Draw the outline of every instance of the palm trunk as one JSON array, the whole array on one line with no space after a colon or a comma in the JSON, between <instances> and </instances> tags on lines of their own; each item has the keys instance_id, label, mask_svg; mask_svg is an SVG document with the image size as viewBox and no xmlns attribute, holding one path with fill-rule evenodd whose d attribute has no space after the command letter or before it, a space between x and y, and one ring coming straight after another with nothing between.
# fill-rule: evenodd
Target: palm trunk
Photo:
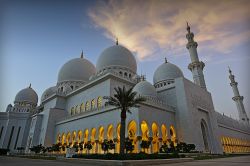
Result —
<instances>
[{"instance_id":1,"label":"palm trunk","mask_svg":"<svg viewBox=\"0 0 250 166\"><path fill-rule=\"evenodd\" d=\"M121 113L121 121L120 136L120 154L124 154L125 146L125 135L126 121L126 110L122 110Z\"/></svg>"}]
</instances>

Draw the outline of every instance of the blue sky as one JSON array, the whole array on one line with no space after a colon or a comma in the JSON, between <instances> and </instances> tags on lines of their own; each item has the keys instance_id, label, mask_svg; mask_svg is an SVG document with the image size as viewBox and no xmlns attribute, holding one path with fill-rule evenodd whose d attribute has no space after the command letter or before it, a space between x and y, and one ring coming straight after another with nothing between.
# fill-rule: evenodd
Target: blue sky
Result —
<instances>
[{"instance_id":1,"label":"blue sky","mask_svg":"<svg viewBox=\"0 0 250 166\"><path fill-rule=\"evenodd\" d=\"M249 2L244 0L236 1L218 2L214 1L210 2L202 1L198 3L191 1L150 1L133 1L129 0L115 1L61 1L28 1L2 0L0 4L1 8L0 50L0 111L5 111L7 105L13 101L17 92L31 84L40 97L43 91L50 86L56 85L58 72L61 66L69 60L80 56L81 50L83 50L85 57L95 64L101 52L106 48L114 44L115 36L119 37L119 43L127 47L135 54L138 65L138 74L146 74L147 80L152 83L153 74L157 67L164 62L164 57L181 68L186 78L192 80L191 72L186 68L190 62L188 51L185 47L186 21L190 21L191 29L195 35L195 39L199 44L198 49L199 57L206 65L204 72L206 82L208 89L212 94L215 110L237 118L237 111L232 99L233 94L229 83L227 66L230 66L239 84L240 93L245 97L244 102L248 115L250 110L249 69L250 57L249 53L250 35L250 14L248 10ZM211 10L205 10L211 6Z\"/></svg>"}]
</instances>

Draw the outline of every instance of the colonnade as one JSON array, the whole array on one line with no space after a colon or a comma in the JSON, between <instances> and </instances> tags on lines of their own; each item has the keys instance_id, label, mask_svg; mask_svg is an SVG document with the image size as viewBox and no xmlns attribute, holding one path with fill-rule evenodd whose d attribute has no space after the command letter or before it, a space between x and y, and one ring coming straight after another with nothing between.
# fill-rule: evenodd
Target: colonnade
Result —
<instances>
[{"instance_id":1,"label":"colonnade","mask_svg":"<svg viewBox=\"0 0 250 166\"><path fill-rule=\"evenodd\" d=\"M250 152L250 140L248 140L237 138L222 136L221 138L221 142L223 147L223 151L226 153L237 153L246 152Z\"/></svg>"},{"instance_id":2,"label":"colonnade","mask_svg":"<svg viewBox=\"0 0 250 166\"><path fill-rule=\"evenodd\" d=\"M169 126L169 131L165 124L161 124L160 127L155 121L150 125L145 121L143 121L138 125L135 120L131 120L128 124L126 128L127 132L126 136L131 140L134 147L133 153L137 153L142 151L140 145L141 141L149 141L152 143L148 149L143 149L147 153L155 153L159 152L159 149L163 143L169 144L172 140L176 146L177 141L176 136L176 132L174 126L172 125ZM118 153L120 146L120 123L116 124L117 125L110 124L107 126L101 126L94 128L90 128L92 129L87 128L82 130L59 133L57 135L56 143L60 143L64 146L68 146L71 147L75 144L83 143L84 144L88 143L88 142L92 144L92 149L88 153L104 153L101 147L101 143L105 140L113 140L115 144L115 149L108 152L112 153ZM81 151L79 149L79 153L87 153L87 150L85 149ZM139 132L142 135L138 135Z\"/></svg>"}]
</instances>

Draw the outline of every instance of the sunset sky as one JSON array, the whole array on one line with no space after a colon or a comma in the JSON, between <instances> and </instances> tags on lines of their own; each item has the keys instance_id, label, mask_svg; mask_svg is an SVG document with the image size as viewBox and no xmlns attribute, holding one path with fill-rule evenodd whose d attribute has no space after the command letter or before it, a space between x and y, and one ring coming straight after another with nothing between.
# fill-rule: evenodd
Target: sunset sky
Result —
<instances>
[{"instance_id":1,"label":"sunset sky","mask_svg":"<svg viewBox=\"0 0 250 166\"><path fill-rule=\"evenodd\" d=\"M95 65L99 56L104 49L115 44L115 38L118 37L119 43L132 51L137 59L138 69L138 74L145 74L148 81L152 83L153 74L157 67L164 62L165 56L171 62L180 67L187 79L192 80L192 73L186 68L191 61L186 46L186 21L188 21L198 43L198 53L200 58L205 64L204 73L208 91L212 93L215 110L238 119L236 105L232 100L233 94L228 77L228 66L230 66L238 84L241 95L244 96L244 105L250 118L250 83L249 79L250 49L250 0L183 1L159 0L108 0L104 1L56 0L31 1L25 0L0 0L0 6L0 111L4 111L9 103L13 103L16 93L31 83L33 88L38 94L40 102L41 95L46 88L56 85L58 72L61 66L69 60L80 56L82 49L85 57Z\"/></svg>"}]
</instances>

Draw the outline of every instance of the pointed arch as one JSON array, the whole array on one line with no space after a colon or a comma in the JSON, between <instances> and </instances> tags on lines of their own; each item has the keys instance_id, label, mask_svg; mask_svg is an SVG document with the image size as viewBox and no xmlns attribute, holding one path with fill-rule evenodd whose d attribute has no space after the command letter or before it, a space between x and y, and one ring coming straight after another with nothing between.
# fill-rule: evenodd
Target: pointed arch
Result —
<instances>
[{"instance_id":1,"label":"pointed arch","mask_svg":"<svg viewBox=\"0 0 250 166\"><path fill-rule=\"evenodd\" d=\"M155 153L159 152L159 144L158 140L159 136L159 131L158 126L156 122L153 122L152 125L152 134L153 138L152 142L153 146L152 144L153 148L153 153Z\"/></svg>"}]
</instances>

